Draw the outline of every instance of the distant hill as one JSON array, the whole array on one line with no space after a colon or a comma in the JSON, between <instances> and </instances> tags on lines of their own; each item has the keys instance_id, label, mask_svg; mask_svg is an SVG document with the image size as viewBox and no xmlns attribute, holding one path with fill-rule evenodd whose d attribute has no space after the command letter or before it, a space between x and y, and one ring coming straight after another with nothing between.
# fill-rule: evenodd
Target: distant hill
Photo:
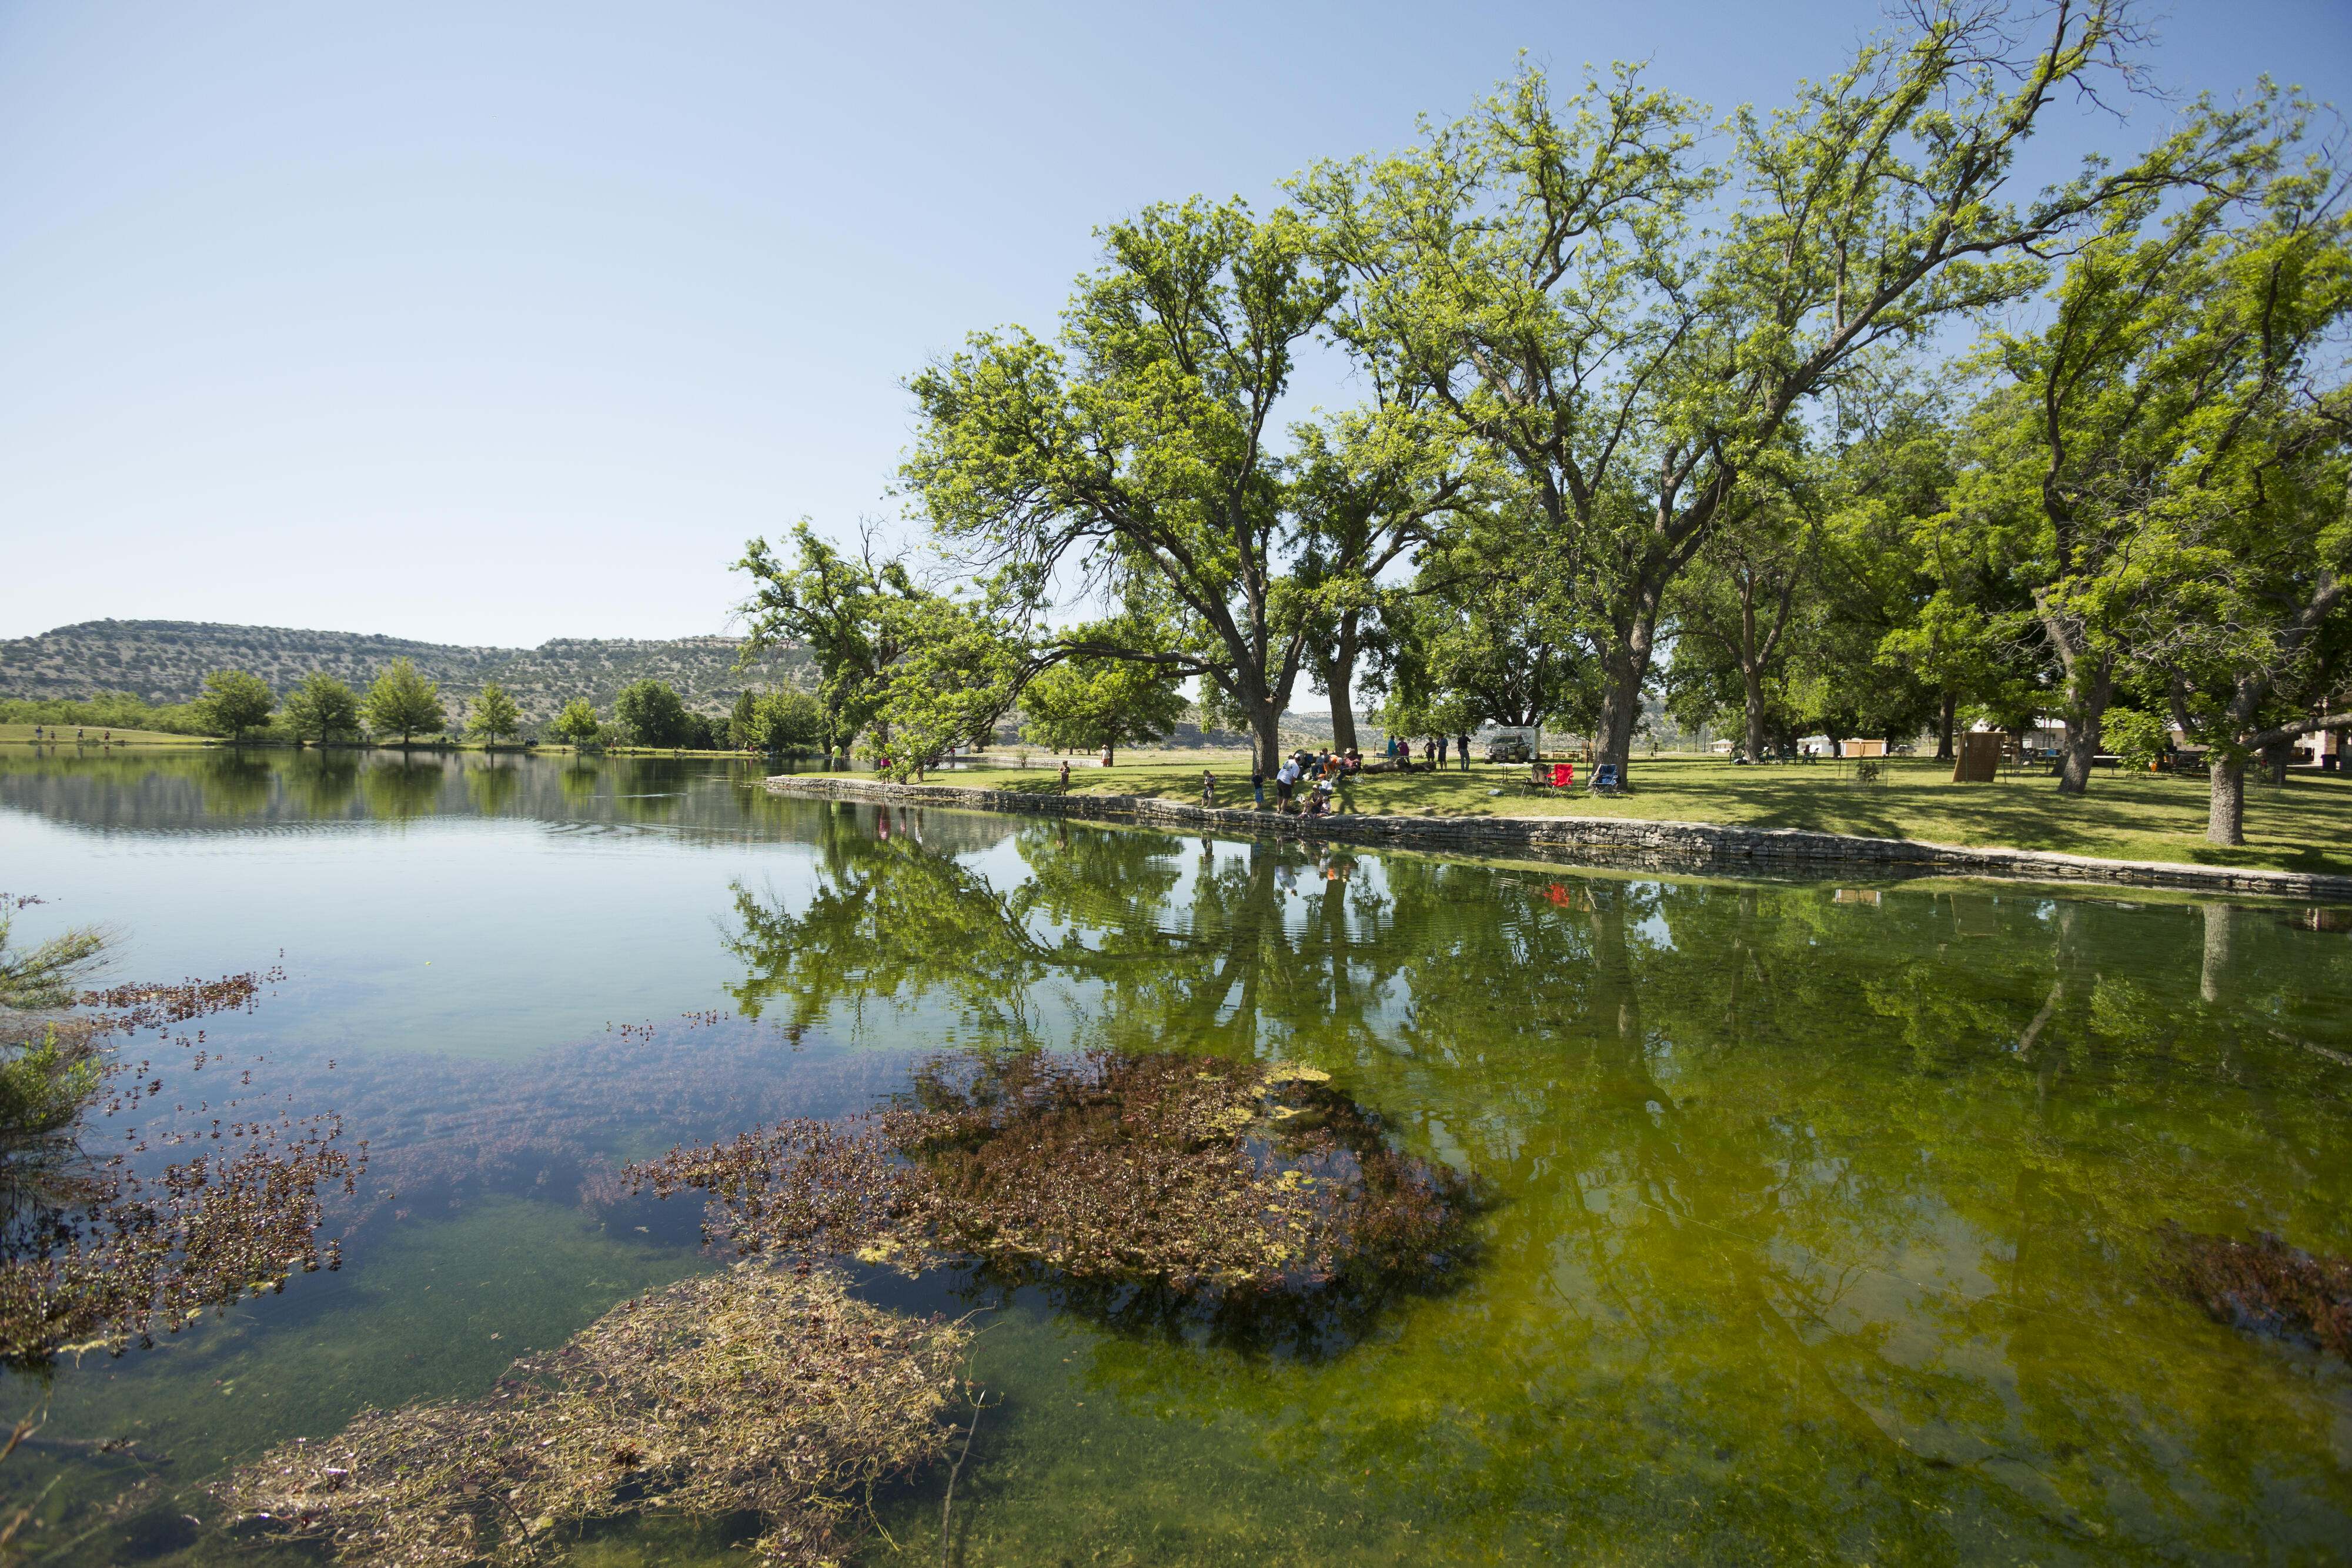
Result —
<instances>
[{"instance_id":1,"label":"distant hill","mask_svg":"<svg viewBox=\"0 0 2352 1568\"><path fill-rule=\"evenodd\" d=\"M607 711L619 688L643 677L667 681L698 712L724 712L742 689L807 683L807 657L796 649L782 649L743 672L733 668L740 639L709 636L669 640L556 639L533 649L447 645L359 633L182 622L104 620L65 626L33 637L0 641L0 696L82 698L99 691L127 691L157 704L184 702L198 696L205 675L218 669L243 669L259 676L282 695L309 673L323 670L362 690L393 658L406 656L452 700L453 718L484 683L494 680L509 690L530 722L544 722L577 695Z\"/></svg>"}]
</instances>

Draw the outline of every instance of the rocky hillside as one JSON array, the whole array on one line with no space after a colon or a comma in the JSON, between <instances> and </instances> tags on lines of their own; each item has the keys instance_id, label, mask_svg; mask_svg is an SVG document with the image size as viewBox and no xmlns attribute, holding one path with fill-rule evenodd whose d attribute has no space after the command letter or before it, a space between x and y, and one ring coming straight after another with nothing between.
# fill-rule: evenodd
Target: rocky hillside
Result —
<instances>
[{"instance_id":1,"label":"rocky hillside","mask_svg":"<svg viewBox=\"0 0 2352 1568\"><path fill-rule=\"evenodd\" d=\"M804 682L806 659L794 650L782 650L745 672L734 670L738 639L695 637L663 641L557 639L532 649L446 645L357 633L177 622L107 620L65 626L34 637L0 641L0 696L81 698L100 691L127 691L155 704L184 702L197 696L206 673L238 668L259 675L281 695L311 671L323 670L362 690L390 660L405 655L429 678L440 683L455 712L486 682L496 680L510 693L530 722L545 721L573 696L584 696L605 711L621 687L641 678L663 679L681 692L690 707L709 713L723 712L744 687Z\"/></svg>"}]
</instances>

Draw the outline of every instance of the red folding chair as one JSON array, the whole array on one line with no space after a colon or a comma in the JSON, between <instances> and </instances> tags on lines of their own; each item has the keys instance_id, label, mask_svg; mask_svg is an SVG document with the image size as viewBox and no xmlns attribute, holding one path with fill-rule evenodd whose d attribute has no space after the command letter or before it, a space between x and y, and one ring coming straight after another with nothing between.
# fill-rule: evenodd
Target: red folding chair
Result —
<instances>
[{"instance_id":1,"label":"red folding chair","mask_svg":"<svg viewBox=\"0 0 2352 1568\"><path fill-rule=\"evenodd\" d=\"M1572 763L1559 762L1552 767L1551 783L1554 788L1564 789L1572 788L1574 780L1574 768Z\"/></svg>"}]
</instances>

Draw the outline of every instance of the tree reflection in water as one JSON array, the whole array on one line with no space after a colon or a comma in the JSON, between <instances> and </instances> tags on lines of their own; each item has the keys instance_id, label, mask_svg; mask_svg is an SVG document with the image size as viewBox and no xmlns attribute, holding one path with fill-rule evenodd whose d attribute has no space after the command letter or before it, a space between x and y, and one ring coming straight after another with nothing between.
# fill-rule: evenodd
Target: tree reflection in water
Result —
<instances>
[{"instance_id":1,"label":"tree reflection in water","mask_svg":"<svg viewBox=\"0 0 2352 1568\"><path fill-rule=\"evenodd\" d=\"M1677 881L1255 843L1192 846L1160 835L1030 821L1013 833L1022 877L927 849L908 820L845 809L826 819L819 891L796 911L736 889L741 1005L782 1009L792 1030L856 1025L871 1007L945 1004L1000 1042L1181 1050L1312 1062L1423 1153L1475 1173L1496 1195L1481 1269L1464 1292L1419 1306L1328 1378L1101 1339L1091 1375L1142 1409L1256 1424L1268 1458L1438 1500L1460 1529L1572 1556L1665 1517L1665 1555L1762 1551L1939 1558L2005 1539L2021 1554L2297 1552L2335 1539L2352 1500L2334 1445L2352 1380L2288 1348L2238 1338L2158 1285L2157 1227L2278 1235L2323 1253L2352 1243L2343 1021L2323 1000L2352 994L2352 955L2271 912L2057 898L2032 889L1922 884L1843 903L1825 887Z\"/></svg>"}]
</instances>

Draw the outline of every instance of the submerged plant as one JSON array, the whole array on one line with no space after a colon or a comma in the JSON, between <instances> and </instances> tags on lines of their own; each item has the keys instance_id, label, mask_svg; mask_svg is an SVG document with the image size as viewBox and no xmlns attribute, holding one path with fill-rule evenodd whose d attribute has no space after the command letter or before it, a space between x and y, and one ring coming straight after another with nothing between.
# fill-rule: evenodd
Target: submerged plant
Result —
<instances>
[{"instance_id":1,"label":"submerged plant","mask_svg":"<svg viewBox=\"0 0 2352 1568\"><path fill-rule=\"evenodd\" d=\"M2159 1235L2168 1282L2201 1304L2216 1322L2308 1343L2352 1361L2352 1259L2313 1255L2264 1232L2251 1243L2221 1236L2195 1233L2168 1223Z\"/></svg>"},{"instance_id":2,"label":"submerged plant","mask_svg":"<svg viewBox=\"0 0 2352 1568\"><path fill-rule=\"evenodd\" d=\"M960 1367L971 1333L962 1324L897 1314L852 1299L838 1270L746 1264L657 1291L614 1310L556 1350L518 1361L488 1397L363 1411L335 1438L287 1444L231 1475L218 1492L242 1522L268 1532L328 1542L338 1563L425 1568L472 1563L530 1564L558 1556L562 1539L590 1521L654 1510L707 1517L753 1512L764 1524L753 1551L767 1563L835 1563L860 1534L860 1500L872 1488L942 1458L952 1429L944 1417L964 1390Z\"/></svg>"},{"instance_id":3,"label":"submerged plant","mask_svg":"<svg viewBox=\"0 0 2352 1568\"><path fill-rule=\"evenodd\" d=\"M844 1122L794 1120L632 1167L634 1176L663 1197L691 1188L709 1195L718 1239L745 1253L847 1254L907 1271L966 1260L1014 1277L1115 1291L1118 1313L1161 1316L1180 1302L1245 1311L1254 1303L1331 1301L1442 1277L1460 1260L1471 1192L1460 1175L1393 1148L1374 1116L1333 1089L1318 1070L1160 1052L1097 1051L1079 1056L938 1057L924 1064L902 1103Z\"/></svg>"}]
</instances>

